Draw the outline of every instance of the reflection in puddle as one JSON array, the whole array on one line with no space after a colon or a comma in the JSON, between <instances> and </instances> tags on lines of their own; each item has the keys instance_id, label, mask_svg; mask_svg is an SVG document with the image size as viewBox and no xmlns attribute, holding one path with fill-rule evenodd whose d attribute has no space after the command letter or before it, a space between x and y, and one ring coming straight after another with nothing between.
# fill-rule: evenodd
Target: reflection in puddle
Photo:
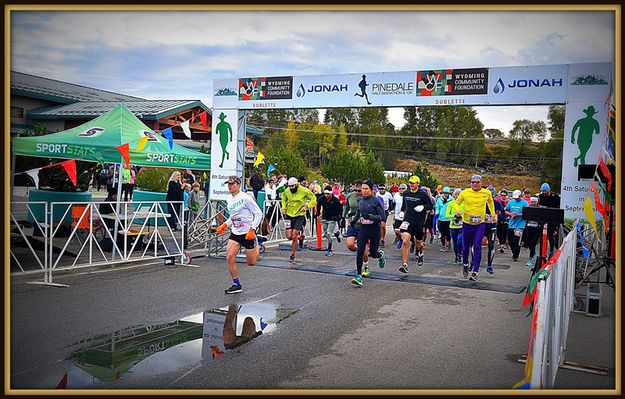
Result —
<instances>
[{"instance_id":1,"label":"reflection in puddle","mask_svg":"<svg viewBox=\"0 0 625 399\"><path fill-rule=\"evenodd\" d=\"M227 352L240 346L260 335L272 332L280 321L292 315L293 311L277 311L273 305L261 303L240 304L207 311L165 324L125 329L106 336L97 337L81 342L82 349L70 355L71 362L59 384L61 388L98 388L120 386L130 386L134 383L141 382L169 373L185 371L201 361L211 362L224 356ZM159 379L159 383L163 385L163 379Z\"/></svg>"}]
</instances>

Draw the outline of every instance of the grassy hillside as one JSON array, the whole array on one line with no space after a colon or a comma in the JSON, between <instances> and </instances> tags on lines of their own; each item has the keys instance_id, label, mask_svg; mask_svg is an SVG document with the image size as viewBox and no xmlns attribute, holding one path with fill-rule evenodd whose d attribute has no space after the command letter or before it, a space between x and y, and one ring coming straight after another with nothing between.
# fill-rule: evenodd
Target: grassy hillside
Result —
<instances>
[{"instance_id":1,"label":"grassy hillside","mask_svg":"<svg viewBox=\"0 0 625 399\"><path fill-rule=\"evenodd\" d=\"M539 192L541 182L539 176L525 175L487 174L479 171L474 168L467 168L455 166L447 166L423 161L422 163L426 165L429 171L444 185L452 187L468 187L468 182L471 175L476 174L482 175L484 185L493 185L497 190L504 188L509 190L522 189L527 186L534 192ZM415 160L398 160L396 166L396 170L410 172L414 171L417 163Z\"/></svg>"}]
</instances>

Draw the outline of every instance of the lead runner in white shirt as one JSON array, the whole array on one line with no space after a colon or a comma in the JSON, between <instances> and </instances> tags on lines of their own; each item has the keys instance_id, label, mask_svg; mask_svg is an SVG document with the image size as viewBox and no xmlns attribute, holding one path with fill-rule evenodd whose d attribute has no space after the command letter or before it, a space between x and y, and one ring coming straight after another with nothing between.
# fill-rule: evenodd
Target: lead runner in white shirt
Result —
<instances>
[{"instance_id":1,"label":"lead runner in white shirt","mask_svg":"<svg viewBox=\"0 0 625 399\"><path fill-rule=\"evenodd\" d=\"M239 280L238 268L236 262L236 256L242 246L246 247L246 258L248 266L254 266L258 260L259 254L259 250L254 232L260 224L262 219L262 212L253 197L246 193L240 191L240 180L228 180L228 189L232 196L227 199L227 209L230 216L224 224L231 229L231 234L228 241L226 251L226 259L229 272L235 285L238 285L239 290L234 292L226 290L226 293L230 293L241 292L241 286ZM251 240L246 238L247 233L254 235Z\"/></svg>"}]
</instances>

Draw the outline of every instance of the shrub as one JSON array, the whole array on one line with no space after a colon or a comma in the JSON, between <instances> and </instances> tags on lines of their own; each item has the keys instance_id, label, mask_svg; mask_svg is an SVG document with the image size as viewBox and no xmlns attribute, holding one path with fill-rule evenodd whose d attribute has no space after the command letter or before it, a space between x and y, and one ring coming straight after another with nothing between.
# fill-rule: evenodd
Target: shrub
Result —
<instances>
[{"instance_id":1,"label":"shrub","mask_svg":"<svg viewBox=\"0 0 625 399\"><path fill-rule=\"evenodd\" d=\"M170 179L172 173L178 169L166 168L143 167L136 176L135 181L136 188L147 191L160 192L167 192L169 177Z\"/></svg>"}]
</instances>

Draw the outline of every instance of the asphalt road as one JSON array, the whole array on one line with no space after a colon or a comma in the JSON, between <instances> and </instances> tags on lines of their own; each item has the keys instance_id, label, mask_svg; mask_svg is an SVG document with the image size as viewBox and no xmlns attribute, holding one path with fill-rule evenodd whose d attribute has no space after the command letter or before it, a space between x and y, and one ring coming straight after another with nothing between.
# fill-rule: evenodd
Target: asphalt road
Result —
<instances>
[{"instance_id":1,"label":"asphalt road","mask_svg":"<svg viewBox=\"0 0 625 399\"><path fill-rule=\"evenodd\" d=\"M334 257L325 257L323 252L305 250L297 253L298 265L287 264L288 252L269 247L256 267L239 264L244 292L226 296L223 291L231 284L223 259L195 258L193 264L199 268L154 264L126 268L118 267L56 274L53 281L71 285L67 289L26 283L34 277L12 277L10 287L10 377L12 389L55 388L66 372L68 388L103 389L211 389L242 390L264 389L315 390L460 390L509 389L523 377L524 364L517 360L527 353L530 320L522 303L529 272L522 262L510 262L510 254L496 255L494 276L481 271L479 283L469 283L461 277L461 268L451 264L453 254L439 252L440 245L435 243L426 250L425 265L418 269L412 260L408 279L397 272L399 251L387 245L388 264L380 270L372 259L372 275L361 288L350 284L355 258L339 243ZM276 310L273 328L244 344L215 357L203 354L201 338L153 348L151 353L109 381L101 381L68 358L103 335L120 334L121 329L141 339L130 327L155 326L186 318L202 320L203 312L232 305L262 305ZM607 377L561 369L555 382L558 389L615 389L615 309L613 289L604 286L601 318L572 313L567 346L567 360L609 368Z\"/></svg>"}]
</instances>

